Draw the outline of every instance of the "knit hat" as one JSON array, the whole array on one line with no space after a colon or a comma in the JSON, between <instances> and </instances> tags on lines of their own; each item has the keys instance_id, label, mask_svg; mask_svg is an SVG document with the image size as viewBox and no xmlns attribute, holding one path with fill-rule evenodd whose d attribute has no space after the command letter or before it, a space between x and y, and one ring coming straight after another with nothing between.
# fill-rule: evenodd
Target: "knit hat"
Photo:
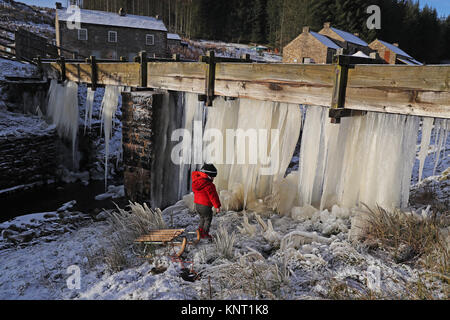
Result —
<instances>
[{"instance_id":1,"label":"knit hat","mask_svg":"<svg viewBox=\"0 0 450 320\"><path fill-rule=\"evenodd\" d=\"M207 174L208 176L212 177L216 177L217 175L217 171L216 167L212 164L204 164L201 169L200 171Z\"/></svg>"}]
</instances>

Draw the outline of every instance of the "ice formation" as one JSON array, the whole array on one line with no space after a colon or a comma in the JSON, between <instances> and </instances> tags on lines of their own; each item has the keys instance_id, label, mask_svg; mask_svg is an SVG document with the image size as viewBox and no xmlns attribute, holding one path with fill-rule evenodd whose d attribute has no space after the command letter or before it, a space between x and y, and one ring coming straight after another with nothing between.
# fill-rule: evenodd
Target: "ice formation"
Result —
<instances>
[{"instance_id":1,"label":"ice formation","mask_svg":"<svg viewBox=\"0 0 450 320\"><path fill-rule=\"evenodd\" d=\"M198 133L198 125L203 123L205 109L204 107L204 103L198 100L198 95L190 93L185 93L184 100L184 116L183 121L184 129L182 139L182 152L180 160L179 183L179 197L180 197L190 190L190 180L191 172L198 168L196 167L202 164L202 155L201 151L202 145L202 135Z\"/></svg>"},{"instance_id":2,"label":"ice formation","mask_svg":"<svg viewBox=\"0 0 450 320\"><path fill-rule=\"evenodd\" d=\"M363 116L343 118L341 124L332 124L328 117L328 107L304 106L304 120L299 163L299 171L285 176L286 169L290 162L298 139L302 121L302 110L296 105L241 99L231 100L217 97L212 108L208 108L205 131L211 131L203 137L203 160L215 164L218 169L218 175L215 180L224 208L228 210L237 210L248 209L260 213L269 210L274 210L281 214L302 215L300 208L292 211L293 207L299 208L307 206L323 209L330 209L335 205L350 208L365 205L372 207L379 205L386 207L404 207L408 205L410 183L415 157L417 136L420 128L419 117L369 112ZM246 134L248 129L264 130L279 129L279 142L268 134L264 136L258 136L258 142L265 138L269 142L267 150L258 150L257 163L251 161L253 156L249 143L237 143L237 134L229 137L227 129L242 130ZM445 143L448 130L447 121L438 119L436 145L436 158L438 158ZM192 120L195 114L199 115L199 104L194 94L186 102L186 119ZM268 175L261 174L261 170L268 164L267 159L278 159L276 172ZM423 127L424 145L423 150L427 150L426 140L429 135L430 120L425 119ZM223 153L217 151L208 144L221 137L220 145ZM186 125L190 133L195 130L189 121ZM245 163L241 164L239 158L244 155ZM246 137L251 140L251 133ZM229 144L234 147L226 148ZM180 177L184 174L180 170Z\"/></svg>"},{"instance_id":3,"label":"ice formation","mask_svg":"<svg viewBox=\"0 0 450 320\"><path fill-rule=\"evenodd\" d=\"M79 113L78 100L78 87L77 83L71 81L67 81L60 85L56 80L52 80L49 89L48 100L47 115L56 126L59 136L70 140L72 144L72 152L74 158L75 156L75 147L78 130Z\"/></svg>"},{"instance_id":4,"label":"ice formation","mask_svg":"<svg viewBox=\"0 0 450 320\"><path fill-rule=\"evenodd\" d=\"M85 113L84 128L84 132L86 132L86 128L88 127L91 128L92 120L93 105L94 103L95 90L92 90L92 88L88 88L87 91L86 103L85 108Z\"/></svg>"},{"instance_id":5,"label":"ice formation","mask_svg":"<svg viewBox=\"0 0 450 320\"><path fill-rule=\"evenodd\" d=\"M364 116L356 116L342 119L341 125L331 124L326 117L327 109L318 107L307 107L300 159L299 197L301 205L310 205L322 208L329 208L334 204L349 207L359 206L363 203L369 206L373 206L377 204L388 207L397 206L406 206L409 195L409 185L414 162L415 144L419 127L419 118L410 116L385 114L369 112ZM313 139L314 144L310 143L309 139Z\"/></svg>"},{"instance_id":6,"label":"ice formation","mask_svg":"<svg viewBox=\"0 0 450 320\"><path fill-rule=\"evenodd\" d=\"M104 95L101 106L101 118L102 122L101 129L103 128L105 139L105 190L107 190L108 165L109 153L109 143L112 135L113 119L117 110L118 104L118 99L120 94L124 88L116 86L106 86Z\"/></svg>"},{"instance_id":7,"label":"ice formation","mask_svg":"<svg viewBox=\"0 0 450 320\"><path fill-rule=\"evenodd\" d=\"M225 206L229 209L237 210L250 207L254 210L261 212L271 208L284 214L288 210L284 204L295 201L291 195L296 193L289 189L291 179L284 177L297 143L301 124L301 113L298 105L244 99L228 100L221 98L216 98L213 107L208 109L207 121L205 127L205 131L214 129L218 135L211 140L223 138L218 145L223 146L222 151L219 155L208 152L208 145L211 141L210 137L204 137L205 161L214 163L218 169L218 175L215 180L216 185ZM256 150L251 144L257 142ZM245 134L248 138L239 139Z\"/></svg>"},{"instance_id":8,"label":"ice formation","mask_svg":"<svg viewBox=\"0 0 450 320\"><path fill-rule=\"evenodd\" d=\"M436 119L435 124L435 164L433 170L433 175L435 175L436 169L438 165L442 151L444 151L444 157L445 155L445 149L448 132L450 129L450 122L446 119Z\"/></svg>"},{"instance_id":9,"label":"ice formation","mask_svg":"<svg viewBox=\"0 0 450 320\"><path fill-rule=\"evenodd\" d=\"M428 154L428 149L430 141L432 129L433 129L434 118L424 118L422 124L422 126L420 150L418 154L419 164L419 173L418 177L419 183L422 179L423 168L424 166L425 160Z\"/></svg>"}]
</instances>

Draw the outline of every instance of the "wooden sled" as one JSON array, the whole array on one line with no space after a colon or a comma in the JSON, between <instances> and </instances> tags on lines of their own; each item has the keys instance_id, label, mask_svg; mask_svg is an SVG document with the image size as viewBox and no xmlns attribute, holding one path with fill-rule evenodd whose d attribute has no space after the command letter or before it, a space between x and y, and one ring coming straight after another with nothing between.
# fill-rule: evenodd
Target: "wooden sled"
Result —
<instances>
[{"instance_id":1,"label":"wooden sled","mask_svg":"<svg viewBox=\"0 0 450 320\"><path fill-rule=\"evenodd\" d=\"M185 233L185 229L160 229L150 231L149 234L140 237L135 240L135 243L139 244L144 245L144 257L146 258L150 257L146 253L148 246L163 246L170 250L174 251L176 257L180 257L185 250L188 244L192 244L196 245L200 240L200 235L199 231L187 233L186 235L182 235ZM192 241L188 241L187 234L191 235L195 235L195 239Z\"/></svg>"}]
</instances>

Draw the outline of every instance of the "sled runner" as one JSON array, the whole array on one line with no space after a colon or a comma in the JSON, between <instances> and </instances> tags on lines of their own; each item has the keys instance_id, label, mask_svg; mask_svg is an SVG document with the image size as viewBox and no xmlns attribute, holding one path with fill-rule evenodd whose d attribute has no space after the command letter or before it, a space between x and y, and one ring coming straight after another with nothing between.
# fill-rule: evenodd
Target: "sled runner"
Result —
<instances>
[{"instance_id":1,"label":"sled runner","mask_svg":"<svg viewBox=\"0 0 450 320\"><path fill-rule=\"evenodd\" d=\"M185 249L188 244L197 244L200 240L200 235L199 231L186 233L186 235L182 235L185 233L185 229L161 229L149 231L149 234L140 237L135 240L135 243L143 245L143 256L147 258L148 257L148 251L149 247L162 246L169 250L173 250L176 257L180 257L183 253ZM197 237L192 241L188 241L187 235L194 235Z\"/></svg>"}]
</instances>

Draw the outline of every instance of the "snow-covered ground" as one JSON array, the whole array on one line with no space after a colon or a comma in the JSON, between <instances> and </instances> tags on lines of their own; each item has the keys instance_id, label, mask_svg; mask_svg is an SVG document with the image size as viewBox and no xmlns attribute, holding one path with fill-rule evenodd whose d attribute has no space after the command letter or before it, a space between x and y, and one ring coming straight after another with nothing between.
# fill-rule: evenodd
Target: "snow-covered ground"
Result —
<instances>
[{"instance_id":1,"label":"snow-covered ground","mask_svg":"<svg viewBox=\"0 0 450 320\"><path fill-rule=\"evenodd\" d=\"M7 76L11 76L22 77L32 76L37 70L36 66L32 64L24 63L0 58L0 80L4 80L6 75Z\"/></svg>"},{"instance_id":2,"label":"snow-covered ground","mask_svg":"<svg viewBox=\"0 0 450 320\"><path fill-rule=\"evenodd\" d=\"M364 296L381 297L392 296L405 297L405 287L421 280L420 271L407 264L397 263L382 251L374 251L360 243L353 241L352 221L358 211L343 209L336 206L330 211L318 211L312 208L296 209L288 216L281 216L268 212L259 218L251 212L223 212L215 216L212 226L213 233L222 228L237 236L230 257L221 256L213 243L203 240L195 246L189 245L183 257L184 265L162 254L159 260L151 261L139 258L133 254L130 245L122 248L125 260L122 271L113 270L107 260L112 255L115 235L105 218L109 215L103 214L95 220L81 213L69 211L72 203L68 203L56 211L25 216L1 224L0 257L0 299L210 299L313 299L332 298L337 284L344 284ZM195 231L199 216L189 211L183 199L175 205L164 210L162 214L168 227L185 228L187 232ZM194 282L184 280L182 276L185 267L193 270L201 276ZM433 293L436 298L445 299L446 285L442 283L434 286ZM438 177L427 179L436 181L448 179L448 172Z\"/></svg>"},{"instance_id":3,"label":"snow-covered ground","mask_svg":"<svg viewBox=\"0 0 450 320\"><path fill-rule=\"evenodd\" d=\"M248 54L253 61L277 63L282 61L282 55L273 53L274 52L262 51L258 52L257 47L252 45L232 43L227 43L218 41L202 40L187 40L187 49L180 49L180 52L174 52L175 53L180 53L184 58L196 60L202 55L206 55L209 50L214 50L217 57L241 58L243 55Z\"/></svg>"}]
</instances>

